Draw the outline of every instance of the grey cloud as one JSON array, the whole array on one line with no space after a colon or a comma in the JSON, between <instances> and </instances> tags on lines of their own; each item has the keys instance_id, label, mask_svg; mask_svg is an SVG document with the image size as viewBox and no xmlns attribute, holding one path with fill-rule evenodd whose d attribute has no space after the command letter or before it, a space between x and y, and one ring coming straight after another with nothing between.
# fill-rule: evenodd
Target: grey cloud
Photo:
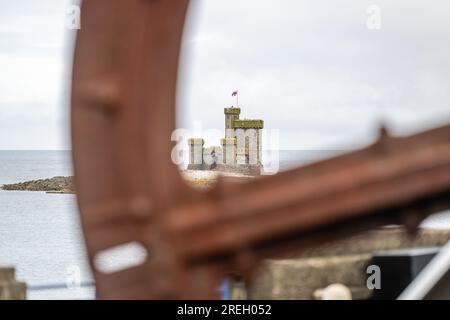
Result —
<instances>
[{"instance_id":1,"label":"grey cloud","mask_svg":"<svg viewBox=\"0 0 450 320\"><path fill-rule=\"evenodd\" d=\"M201 121L204 128L223 128L223 108L234 103L230 95L234 89L239 88L243 116L251 118L265 118L267 128L281 129L281 144L283 148L327 148L352 146L370 142L375 136L378 125L382 122L388 123L398 133L412 132L450 121L450 3L446 0L427 1L423 0L378 0L374 3L381 7L382 28L378 31L371 31L366 28L367 8L373 1L332 0L328 1L298 0L234 0L222 1L198 0L192 2L184 44L178 96L178 126L192 128L196 121ZM63 61L64 69L59 82L53 76L45 85L56 90L47 97L32 104L24 98L23 108L46 110L36 121L28 121L26 130L45 130L45 137L60 134L67 126L67 117L58 116L67 113L73 34L64 30L65 6L75 2L56 0L20 0L0 2L0 66L4 56L47 61ZM19 121L19 106L1 104L0 109L0 135L5 125L16 127L17 145L26 146L28 140L19 134L26 123ZM57 139L29 139L30 146L39 148ZM18 86L23 85L22 72L7 81ZM47 121L53 124L47 131L43 124ZM5 147L4 141L0 140L0 149ZM30 73L40 70L37 65ZM15 145L12 140L7 145Z\"/></svg>"},{"instance_id":2,"label":"grey cloud","mask_svg":"<svg viewBox=\"0 0 450 320\"><path fill-rule=\"evenodd\" d=\"M387 121L399 132L409 132L450 120L450 40L449 3L445 1L430 2L422 1L376 1L382 11L382 30L372 32L366 28L367 8L373 1L330 1L326 3L315 1L228 1L220 4L213 2L198 4L199 13L192 14L190 22L191 32L187 36L184 48L185 55L180 109L184 108L188 121L198 118L215 126L221 126L221 107L233 102L227 95L235 86L240 88L242 105L249 114L266 118L267 127L282 128L286 133L282 138L282 144L290 146L311 144L306 137L319 136L330 142L336 136L351 144L355 141L368 141L374 137L378 123ZM190 126L186 120L182 125Z\"/></svg>"}]
</instances>

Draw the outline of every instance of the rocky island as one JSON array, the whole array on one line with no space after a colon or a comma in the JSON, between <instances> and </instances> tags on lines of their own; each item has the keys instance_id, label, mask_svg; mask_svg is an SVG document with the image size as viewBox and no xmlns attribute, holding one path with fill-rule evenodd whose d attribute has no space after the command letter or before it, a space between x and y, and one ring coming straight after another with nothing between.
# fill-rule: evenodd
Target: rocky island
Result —
<instances>
[{"instance_id":1,"label":"rocky island","mask_svg":"<svg viewBox=\"0 0 450 320\"><path fill-rule=\"evenodd\" d=\"M11 191L38 191L50 193L60 193L64 194L66 193L71 194L76 193L72 176L65 177L61 176L51 178L34 180L11 184L7 184L0 186L0 189ZM235 173L219 173L216 171L209 171L185 170L181 172L183 177L192 185L203 189L211 187L217 179L220 174L228 177L244 179L250 179L253 177Z\"/></svg>"},{"instance_id":2,"label":"rocky island","mask_svg":"<svg viewBox=\"0 0 450 320\"><path fill-rule=\"evenodd\" d=\"M0 187L4 190L25 191L42 191L50 193L74 193L75 191L73 181L73 177L66 177L59 176L51 178L34 180L12 184L6 184Z\"/></svg>"}]
</instances>

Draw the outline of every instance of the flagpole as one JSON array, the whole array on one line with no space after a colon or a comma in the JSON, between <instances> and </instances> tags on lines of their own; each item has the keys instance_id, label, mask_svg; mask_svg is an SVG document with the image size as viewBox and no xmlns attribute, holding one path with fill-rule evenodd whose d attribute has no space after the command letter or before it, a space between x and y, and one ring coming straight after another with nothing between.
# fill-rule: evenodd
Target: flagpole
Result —
<instances>
[{"instance_id":1,"label":"flagpole","mask_svg":"<svg viewBox=\"0 0 450 320\"><path fill-rule=\"evenodd\" d=\"M238 90L234 91L233 90L232 96L236 96L236 106L235 106L237 109L239 104L238 99Z\"/></svg>"}]
</instances>

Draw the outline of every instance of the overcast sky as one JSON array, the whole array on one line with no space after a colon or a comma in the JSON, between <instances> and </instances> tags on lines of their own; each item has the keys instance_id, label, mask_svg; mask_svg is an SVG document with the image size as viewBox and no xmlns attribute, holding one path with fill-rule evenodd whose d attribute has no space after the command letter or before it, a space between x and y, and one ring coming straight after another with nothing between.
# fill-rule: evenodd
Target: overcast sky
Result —
<instances>
[{"instance_id":1,"label":"overcast sky","mask_svg":"<svg viewBox=\"0 0 450 320\"><path fill-rule=\"evenodd\" d=\"M343 148L370 142L380 122L386 122L395 133L408 133L450 122L450 1L400 0L367 1L335 0L324 1L302 0L199 0L192 3L184 45L178 97L179 126L192 129L200 127L204 129L223 127L223 108L233 104L232 91L238 89L243 118L263 118L268 129L280 129L280 148L303 149ZM0 0L0 149L70 149L68 134L68 111L69 83L74 32L65 28L66 8L73 0ZM381 29L368 29L367 23L374 13L367 8L373 4L380 9Z\"/></svg>"}]
</instances>

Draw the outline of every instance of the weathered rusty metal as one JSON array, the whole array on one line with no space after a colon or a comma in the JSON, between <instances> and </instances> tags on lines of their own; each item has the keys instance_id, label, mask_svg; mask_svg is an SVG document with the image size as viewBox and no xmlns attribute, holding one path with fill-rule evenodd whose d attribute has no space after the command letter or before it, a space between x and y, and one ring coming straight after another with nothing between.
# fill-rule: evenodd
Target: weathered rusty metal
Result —
<instances>
[{"instance_id":1,"label":"weathered rusty metal","mask_svg":"<svg viewBox=\"0 0 450 320\"><path fill-rule=\"evenodd\" d=\"M405 224L413 230L426 215L450 207L450 125L409 137L396 138L383 134L379 141L368 148L286 172L244 183L237 183L221 178L210 191L195 190L186 184L170 157L173 145L169 138L175 127L175 98L180 47L188 0L98 0L83 2L81 29L78 34L73 72L72 115L73 156L78 200L89 259L96 283L98 298L215 298L218 282L228 273L250 275L261 259L304 249L323 242L377 226L394 223ZM140 242L150 253L143 265L112 274L105 274L95 268L94 257L103 250L132 241Z\"/></svg>"}]
</instances>

